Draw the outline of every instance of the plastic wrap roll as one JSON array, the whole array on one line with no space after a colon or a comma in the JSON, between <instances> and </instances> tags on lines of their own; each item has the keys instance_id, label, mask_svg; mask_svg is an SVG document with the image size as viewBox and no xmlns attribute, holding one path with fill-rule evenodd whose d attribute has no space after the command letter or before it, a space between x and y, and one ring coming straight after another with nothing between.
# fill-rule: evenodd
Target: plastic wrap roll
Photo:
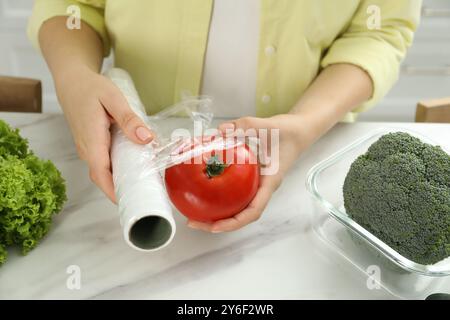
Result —
<instances>
[{"instance_id":1,"label":"plastic wrap roll","mask_svg":"<svg viewBox=\"0 0 450 320\"><path fill-rule=\"evenodd\" d=\"M153 168L151 158L154 151L152 145L139 145L128 140L119 127L114 125L112 129L112 135L111 158L114 184L121 224L125 241L133 248L142 251L152 251L160 249L168 245L173 238L176 230L176 226L172 214L172 210L159 172ZM104 74L111 79L124 95L133 111L147 123L147 117L143 105L140 100L131 78L127 72L121 69L113 68Z\"/></svg>"}]
</instances>

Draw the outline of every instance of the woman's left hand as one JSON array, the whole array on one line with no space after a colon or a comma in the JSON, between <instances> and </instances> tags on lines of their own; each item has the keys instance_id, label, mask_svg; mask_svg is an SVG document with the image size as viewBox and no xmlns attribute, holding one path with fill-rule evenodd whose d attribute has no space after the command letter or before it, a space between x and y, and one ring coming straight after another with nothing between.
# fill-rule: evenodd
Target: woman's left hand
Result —
<instances>
[{"instance_id":1,"label":"woman's left hand","mask_svg":"<svg viewBox=\"0 0 450 320\"><path fill-rule=\"evenodd\" d=\"M308 140L302 132L307 133L304 127L300 116L292 114L284 114L268 118L245 117L220 125L219 129L224 134L228 134L239 129L250 132L255 129L257 133L267 129L267 137L271 137L271 131L275 129L279 129L279 141L260 141L260 146L268 150L278 148L278 155L277 159L271 158L271 166L279 167L276 171L269 175L262 175L259 188L254 198L244 210L230 218L216 221L212 223L207 223L189 220L187 225L192 228L215 233L233 231L241 228L250 223L259 219L268 203L273 193L277 190L281 183L284 176L303 150L309 145Z\"/></svg>"}]
</instances>

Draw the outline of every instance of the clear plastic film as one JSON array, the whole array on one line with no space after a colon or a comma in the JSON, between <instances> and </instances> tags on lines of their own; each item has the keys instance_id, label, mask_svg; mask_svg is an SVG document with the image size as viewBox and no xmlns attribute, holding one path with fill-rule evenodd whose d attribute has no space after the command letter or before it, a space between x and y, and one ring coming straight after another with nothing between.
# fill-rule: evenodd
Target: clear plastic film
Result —
<instances>
[{"instance_id":1,"label":"clear plastic film","mask_svg":"<svg viewBox=\"0 0 450 320\"><path fill-rule=\"evenodd\" d=\"M186 94L180 103L171 106L154 115L147 118L147 123L156 134L156 139L150 144L151 148L148 153L144 153L142 157L151 162L152 164L151 172L162 171L167 168L180 163L188 162L202 154L208 155L217 150L231 149L244 143L244 136L239 137L230 133L225 139L217 130L210 127L213 118L213 114L211 110L212 100L209 96L192 97ZM175 131L173 125L167 125L166 121L171 119L177 116L185 116L184 121L178 122ZM252 142L249 146L256 145L255 141Z\"/></svg>"},{"instance_id":2,"label":"clear plastic film","mask_svg":"<svg viewBox=\"0 0 450 320\"><path fill-rule=\"evenodd\" d=\"M229 149L239 145L244 141L232 137L225 139L220 135L205 132L209 129L213 116L211 109L212 99L208 97L194 97L185 95L180 102L152 116L147 116L143 105L138 95L131 78L127 72L121 69L113 68L105 73L115 84L123 94L132 110L139 116L155 135L154 141L146 145L135 144L127 138L118 126L114 125L112 129L112 135L111 158L113 177L121 224L125 241L132 247L141 251L152 251L160 249L168 245L175 235L176 228L169 199L165 190L161 174L168 167L184 162L189 161L197 156L219 150ZM174 125L167 122L173 119L177 119L174 132Z\"/></svg>"}]
</instances>

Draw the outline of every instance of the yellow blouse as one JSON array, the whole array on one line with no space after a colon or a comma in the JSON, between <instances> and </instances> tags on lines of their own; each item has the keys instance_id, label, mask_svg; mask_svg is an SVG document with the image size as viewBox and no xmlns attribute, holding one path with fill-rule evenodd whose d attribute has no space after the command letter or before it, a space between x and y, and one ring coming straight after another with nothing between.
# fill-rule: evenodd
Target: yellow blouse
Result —
<instances>
[{"instance_id":1,"label":"yellow blouse","mask_svg":"<svg viewBox=\"0 0 450 320\"><path fill-rule=\"evenodd\" d=\"M256 114L262 117L288 112L322 68L334 63L349 63L357 65L368 72L374 84L374 93L372 98L347 116L346 120L352 120L356 113L367 109L381 99L397 80L401 61L412 42L414 32L420 20L421 0L261 0L260 11L260 32L256 92ZM81 11L81 19L95 29L103 40L105 56L109 54L110 48L114 49L115 65L128 71L133 78L138 91L149 113L154 113L180 100L182 91L198 95L201 88L202 74L213 0L36 0L28 28L28 35L38 49L38 31L43 22L54 16L67 16L71 12L67 10L70 5L78 5ZM377 9L380 14L380 28L372 28Z\"/></svg>"}]
</instances>

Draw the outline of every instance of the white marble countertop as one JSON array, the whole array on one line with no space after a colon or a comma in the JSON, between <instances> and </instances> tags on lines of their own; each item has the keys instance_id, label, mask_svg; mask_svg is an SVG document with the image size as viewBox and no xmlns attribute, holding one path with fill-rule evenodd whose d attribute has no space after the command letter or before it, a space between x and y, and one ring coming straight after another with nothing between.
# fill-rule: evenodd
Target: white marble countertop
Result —
<instances>
[{"instance_id":1,"label":"white marble countertop","mask_svg":"<svg viewBox=\"0 0 450 320\"><path fill-rule=\"evenodd\" d=\"M116 209L90 181L85 164L77 157L70 133L62 115L44 115L0 113L0 118L21 129L21 134L29 139L31 148L40 156L52 160L62 172L67 182L69 199L63 211L55 217L52 229L35 250L24 256L10 248L8 261L0 268L0 298L39 299L57 298L70 299L86 298L141 299L364 299L395 298L383 289L371 290L366 287L366 276L344 261L338 261L321 243L311 229L309 217L312 212L312 200L305 188L306 173L314 164L371 130L387 125L410 129L423 133L440 144L450 146L450 125L360 123L338 125L301 157L271 201L262 218L255 223L237 232L220 234L210 234L185 227L185 218L176 213L177 233L170 246L156 253L143 253L132 250L123 240ZM81 288L77 290L68 289L66 282L69 276L66 271L70 265L79 266L81 271ZM446 278L443 289L450 293L450 282Z\"/></svg>"}]
</instances>

